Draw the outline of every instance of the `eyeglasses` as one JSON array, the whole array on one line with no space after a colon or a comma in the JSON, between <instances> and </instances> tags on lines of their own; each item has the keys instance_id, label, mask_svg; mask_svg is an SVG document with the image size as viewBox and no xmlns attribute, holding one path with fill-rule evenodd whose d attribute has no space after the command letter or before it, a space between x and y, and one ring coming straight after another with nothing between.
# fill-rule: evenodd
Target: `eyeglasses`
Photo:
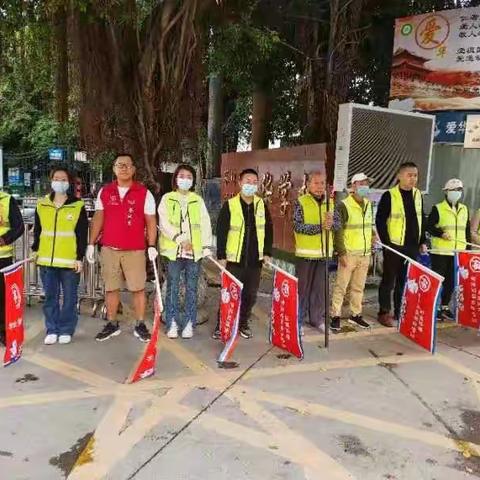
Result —
<instances>
[{"instance_id":1,"label":"eyeglasses","mask_svg":"<svg viewBox=\"0 0 480 480\"><path fill-rule=\"evenodd\" d=\"M115 167L116 168L120 170L129 170L133 168L133 165L124 164L122 163L118 163L114 165Z\"/></svg>"}]
</instances>

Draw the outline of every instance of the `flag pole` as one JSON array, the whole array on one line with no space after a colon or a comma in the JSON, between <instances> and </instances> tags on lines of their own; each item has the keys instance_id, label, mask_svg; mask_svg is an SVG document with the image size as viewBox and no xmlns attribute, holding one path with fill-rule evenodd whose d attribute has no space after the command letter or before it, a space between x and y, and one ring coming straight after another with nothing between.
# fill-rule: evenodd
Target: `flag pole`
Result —
<instances>
[{"instance_id":1,"label":"flag pole","mask_svg":"<svg viewBox=\"0 0 480 480\"><path fill-rule=\"evenodd\" d=\"M155 285L157 300L160 312L163 312L164 308L162 298L160 284L158 270L157 264L156 260L152 260L153 270L154 268Z\"/></svg>"},{"instance_id":2,"label":"flag pole","mask_svg":"<svg viewBox=\"0 0 480 480\"><path fill-rule=\"evenodd\" d=\"M330 248L330 235L332 230L326 230L326 248L325 255L326 253L325 270L325 324L324 322L325 330L325 348L329 348L330 324L330 302L329 279L329 274L330 254L329 256ZM334 195L333 186L329 186L327 183L327 187L325 195L326 201L326 207L327 217L330 212L330 200L334 199ZM320 231L320 235L324 234ZM333 230L333 224L332 227Z\"/></svg>"}]
</instances>

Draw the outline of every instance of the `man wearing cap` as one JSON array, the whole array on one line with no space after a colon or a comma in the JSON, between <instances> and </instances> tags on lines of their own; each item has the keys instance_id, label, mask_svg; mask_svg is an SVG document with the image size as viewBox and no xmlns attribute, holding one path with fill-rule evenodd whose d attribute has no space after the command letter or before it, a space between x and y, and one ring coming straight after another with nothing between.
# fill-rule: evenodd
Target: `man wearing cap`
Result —
<instances>
[{"instance_id":1,"label":"man wearing cap","mask_svg":"<svg viewBox=\"0 0 480 480\"><path fill-rule=\"evenodd\" d=\"M416 188L418 181L418 168L413 162L402 163L397 172L398 184L383 194L378 206L376 218L377 233L382 243L413 259L417 257L420 252L426 253L427 249L425 242L425 226L423 210L423 197L420 191ZM402 295L406 277L407 265L403 258L390 250L384 248L383 274L379 289L379 305L378 322L387 327L394 327L399 319ZM392 290L394 290L394 318L391 314L391 298Z\"/></svg>"},{"instance_id":2,"label":"man wearing cap","mask_svg":"<svg viewBox=\"0 0 480 480\"><path fill-rule=\"evenodd\" d=\"M348 287L350 286L349 294L350 314L349 322L362 328L369 328L369 324L362 318L362 304L366 280L371 258L372 244L375 238L373 230L373 214L372 205L368 198L370 185L373 180L362 172L353 176L351 181L352 193L338 205L338 215L340 219L340 228L334 232L334 241L335 249L338 254L338 270L332 298L330 329L335 332L340 331L340 322L341 310Z\"/></svg>"},{"instance_id":3,"label":"man wearing cap","mask_svg":"<svg viewBox=\"0 0 480 480\"><path fill-rule=\"evenodd\" d=\"M449 307L454 286L454 251L468 249L467 242L471 242L469 212L468 207L460 202L463 191L463 184L461 180L453 178L447 181L443 190L445 194L445 199L433 207L428 219L427 230L432 237L432 249L431 253L432 269L445 278L443 285L441 306L438 316L438 320L453 320L454 317Z\"/></svg>"}]
</instances>

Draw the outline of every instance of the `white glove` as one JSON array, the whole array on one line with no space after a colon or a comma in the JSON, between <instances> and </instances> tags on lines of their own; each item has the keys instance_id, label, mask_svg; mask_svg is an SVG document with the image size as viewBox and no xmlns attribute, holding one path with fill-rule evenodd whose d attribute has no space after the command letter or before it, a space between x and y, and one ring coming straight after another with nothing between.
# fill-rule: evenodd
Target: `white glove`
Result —
<instances>
[{"instance_id":1,"label":"white glove","mask_svg":"<svg viewBox=\"0 0 480 480\"><path fill-rule=\"evenodd\" d=\"M151 262L155 261L158 256L158 253L155 247L149 247L147 253L148 251L148 257Z\"/></svg>"},{"instance_id":2,"label":"white glove","mask_svg":"<svg viewBox=\"0 0 480 480\"><path fill-rule=\"evenodd\" d=\"M85 254L88 263L93 264L95 263L95 249L94 245L88 245L86 251L86 256Z\"/></svg>"},{"instance_id":3,"label":"white glove","mask_svg":"<svg viewBox=\"0 0 480 480\"><path fill-rule=\"evenodd\" d=\"M203 248L203 257L210 257L212 256L212 252L210 248Z\"/></svg>"}]
</instances>

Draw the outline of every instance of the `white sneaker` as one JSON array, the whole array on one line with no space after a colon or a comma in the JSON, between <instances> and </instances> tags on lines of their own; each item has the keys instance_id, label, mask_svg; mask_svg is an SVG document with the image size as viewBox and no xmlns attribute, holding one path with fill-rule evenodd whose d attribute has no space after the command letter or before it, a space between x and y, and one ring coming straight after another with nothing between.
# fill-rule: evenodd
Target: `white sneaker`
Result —
<instances>
[{"instance_id":1,"label":"white sneaker","mask_svg":"<svg viewBox=\"0 0 480 480\"><path fill-rule=\"evenodd\" d=\"M71 343L72 339L71 335L60 335L58 339L58 343L61 344L67 344Z\"/></svg>"},{"instance_id":2,"label":"white sneaker","mask_svg":"<svg viewBox=\"0 0 480 480\"><path fill-rule=\"evenodd\" d=\"M188 322L184 328L182 332L182 338L187 339L189 339L193 337L193 330L192 323L190 322Z\"/></svg>"},{"instance_id":3,"label":"white sneaker","mask_svg":"<svg viewBox=\"0 0 480 480\"><path fill-rule=\"evenodd\" d=\"M171 325L168 331L167 332L167 337L171 339L179 338L178 337L178 327L175 321L172 321Z\"/></svg>"},{"instance_id":4,"label":"white sneaker","mask_svg":"<svg viewBox=\"0 0 480 480\"><path fill-rule=\"evenodd\" d=\"M52 345L56 343L57 343L58 337L56 334L47 334L44 340L44 344L47 345Z\"/></svg>"}]
</instances>

